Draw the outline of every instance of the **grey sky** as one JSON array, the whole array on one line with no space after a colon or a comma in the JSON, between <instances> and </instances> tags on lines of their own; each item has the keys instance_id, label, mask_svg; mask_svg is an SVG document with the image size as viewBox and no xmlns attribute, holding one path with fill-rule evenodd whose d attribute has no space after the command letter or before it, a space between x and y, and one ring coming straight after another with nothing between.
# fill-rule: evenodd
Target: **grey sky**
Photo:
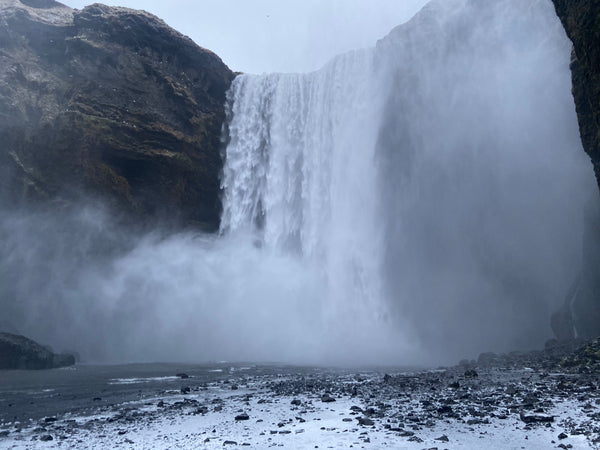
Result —
<instances>
[{"instance_id":1,"label":"grey sky","mask_svg":"<svg viewBox=\"0 0 600 450\"><path fill-rule=\"evenodd\" d=\"M177 30L191 37L196 43L217 53L232 70L255 73L272 72L303 72L317 69L334 55L351 49L372 46L395 26L408 20L428 0L170 0L103 0L102 3L146 10L160 17ZM80 9L94 0L62 0L65 4Z\"/></svg>"}]
</instances>

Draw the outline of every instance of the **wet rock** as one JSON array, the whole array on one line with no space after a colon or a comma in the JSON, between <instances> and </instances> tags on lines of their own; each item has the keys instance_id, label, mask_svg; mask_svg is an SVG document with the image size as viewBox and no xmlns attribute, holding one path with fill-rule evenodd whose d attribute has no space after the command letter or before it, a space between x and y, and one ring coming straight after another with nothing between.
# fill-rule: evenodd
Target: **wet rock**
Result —
<instances>
[{"instance_id":1,"label":"wet rock","mask_svg":"<svg viewBox=\"0 0 600 450\"><path fill-rule=\"evenodd\" d=\"M528 424L537 423L549 423L554 422L554 416L540 415L527 415L521 412L520 415L520 419L524 422Z\"/></svg>"},{"instance_id":2,"label":"wet rock","mask_svg":"<svg viewBox=\"0 0 600 450\"><path fill-rule=\"evenodd\" d=\"M188 379L189 377L190 376L185 373L180 373L176 374L176 378L177 377L181 379Z\"/></svg>"},{"instance_id":3,"label":"wet rock","mask_svg":"<svg viewBox=\"0 0 600 450\"><path fill-rule=\"evenodd\" d=\"M324 403L328 403L335 402L336 400L328 394L324 394L323 396L322 394L321 401Z\"/></svg>"},{"instance_id":4,"label":"wet rock","mask_svg":"<svg viewBox=\"0 0 600 450\"><path fill-rule=\"evenodd\" d=\"M358 417L357 419L359 424L363 426L372 426L374 425L374 421L366 417Z\"/></svg>"},{"instance_id":5,"label":"wet rock","mask_svg":"<svg viewBox=\"0 0 600 450\"><path fill-rule=\"evenodd\" d=\"M221 128L224 122L226 92L235 76L217 56L166 25L162 20L145 12L96 4L76 11L57 2L48 2L48 7L32 9L30 1L0 1L0 31L2 54L0 69L0 129L0 166L2 170L1 194L15 203L49 201L74 204L83 196L101 198L118 213L140 223L156 217L210 230L218 229L220 213Z\"/></svg>"}]
</instances>

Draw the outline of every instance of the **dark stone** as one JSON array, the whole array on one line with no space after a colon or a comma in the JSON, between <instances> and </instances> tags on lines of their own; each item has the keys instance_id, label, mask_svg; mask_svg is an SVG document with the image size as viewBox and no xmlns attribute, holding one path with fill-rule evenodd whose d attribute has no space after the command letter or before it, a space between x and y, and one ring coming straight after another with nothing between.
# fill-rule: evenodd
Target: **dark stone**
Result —
<instances>
[{"instance_id":1,"label":"dark stone","mask_svg":"<svg viewBox=\"0 0 600 450\"><path fill-rule=\"evenodd\" d=\"M566 433L562 432L558 435L558 439L562 440L568 438L568 435Z\"/></svg>"},{"instance_id":2,"label":"dark stone","mask_svg":"<svg viewBox=\"0 0 600 450\"><path fill-rule=\"evenodd\" d=\"M179 373L175 375L177 376L175 377L179 377L181 379L188 379L189 377L190 376L184 373Z\"/></svg>"},{"instance_id":3,"label":"dark stone","mask_svg":"<svg viewBox=\"0 0 600 450\"><path fill-rule=\"evenodd\" d=\"M69 366L74 364L76 359L71 355L57 355L53 353L46 348L34 341L23 336L6 333L0 333L0 370L13 369L11 370L19 369L32 370L49 369Z\"/></svg>"},{"instance_id":4,"label":"dark stone","mask_svg":"<svg viewBox=\"0 0 600 450\"><path fill-rule=\"evenodd\" d=\"M525 415L525 414L521 412L520 415L520 419L524 422L528 424L537 423L549 423L554 422L554 416L538 415Z\"/></svg>"},{"instance_id":5,"label":"dark stone","mask_svg":"<svg viewBox=\"0 0 600 450\"><path fill-rule=\"evenodd\" d=\"M54 438L50 435L45 435L40 437L40 441L46 442L54 440L52 439Z\"/></svg>"},{"instance_id":6,"label":"dark stone","mask_svg":"<svg viewBox=\"0 0 600 450\"><path fill-rule=\"evenodd\" d=\"M478 377L478 373L474 370L472 369L470 370L466 370L464 373L464 377L467 378L476 378Z\"/></svg>"},{"instance_id":7,"label":"dark stone","mask_svg":"<svg viewBox=\"0 0 600 450\"><path fill-rule=\"evenodd\" d=\"M235 76L215 54L196 45L192 40L168 27L163 21L146 12L95 4L78 11L56 2L40 0L0 3L0 122L0 196L15 204L47 203L48 199L71 205L88 196L99 198L124 217L141 224L155 218L209 230L217 230L221 211L219 174L222 167L221 132L225 117L225 94ZM32 5L41 3L48 5L40 10Z\"/></svg>"},{"instance_id":8,"label":"dark stone","mask_svg":"<svg viewBox=\"0 0 600 450\"><path fill-rule=\"evenodd\" d=\"M186 394L190 393L191 389L191 388L186 386L181 388L181 392L182 394Z\"/></svg>"},{"instance_id":9,"label":"dark stone","mask_svg":"<svg viewBox=\"0 0 600 450\"><path fill-rule=\"evenodd\" d=\"M436 441L447 442L449 442L449 438L445 435L443 435L437 438L435 438Z\"/></svg>"},{"instance_id":10,"label":"dark stone","mask_svg":"<svg viewBox=\"0 0 600 450\"><path fill-rule=\"evenodd\" d=\"M363 426L372 426L374 425L374 421L366 417L358 417L357 419L359 424Z\"/></svg>"},{"instance_id":11,"label":"dark stone","mask_svg":"<svg viewBox=\"0 0 600 450\"><path fill-rule=\"evenodd\" d=\"M323 396L322 394L321 400L322 402L327 403L335 402L336 400L328 394L324 394Z\"/></svg>"},{"instance_id":12,"label":"dark stone","mask_svg":"<svg viewBox=\"0 0 600 450\"><path fill-rule=\"evenodd\" d=\"M230 445L238 445L236 441L232 441L228 440L223 442L223 446Z\"/></svg>"},{"instance_id":13,"label":"dark stone","mask_svg":"<svg viewBox=\"0 0 600 450\"><path fill-rule=\"evenodd\" d=\"M301 405L301 401L297 399L293 399L291 402L291 404L295 406L299 406Z\"/></svg>"},{"instance_id":14,"label":"dark stone","mask_svg":"<svg viewBox=\"0 0 600 450\"><path fill-rule=\"evenodd\" d=\"M236 421L244 421L249 420L249 415L245 413L244 413L237 415L235 418Z\"/></svg>"}]
</instances>

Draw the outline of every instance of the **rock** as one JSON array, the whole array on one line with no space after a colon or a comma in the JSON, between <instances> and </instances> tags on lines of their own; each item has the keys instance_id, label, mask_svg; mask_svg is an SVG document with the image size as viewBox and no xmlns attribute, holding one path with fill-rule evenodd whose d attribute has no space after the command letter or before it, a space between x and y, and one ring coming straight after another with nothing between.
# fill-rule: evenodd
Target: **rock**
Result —
<instances>
[{"instance_id":1,"label":"rock","mask_svg":"<svg viewBox=\"0 0 600 450\"><path fill-rule=\"evenodd\" d=\"M372 426L374 425L374 421L366 417L358 417L357 419L359 424L363 426Z\"/></svg>"},{"instance_id":2,"label":"rock","mask_svg":"<svg viewBox=\"0 0 600 450\"><path fill-rule=\"evenodd\" d=\"M449 442L449 438L445 435L443 435L437 438L435 438L436 441L445 442Z\"/></svg>"},{"instance_id":3,"label":"rock","mask_svg":"<svg viewBox=\"0 0 600 450\"><path fill-rule=\"evenodd\" d=\"M245 413L244 413L237 415L235 418L236 421L245 421L249 420L249 415Z\"/></svg>"},{"instance_id":4,"label":"rock","mask_svg":"<svg viewBox=\"0 0 600 450\"><path fill-rule=\"evenodd\" d=\"M51 441L53 440L53 436L49 435L44 435L39 438L41 440L39 441L46 442Z\"/></svg>"},{"instance_id":5,"label":"rock","mask_svg":"<svg viewBox=\"0 0 600 450\"><path fill-rule=\"evenodd\" d=\"M223 442L223 446L230 445L236 445L236 446L238 445L236 441L232 441L228 440Z\"/></svg>"},{"instance_id":6,"label":"rock","mask_svg":"<svg viewBox=\"0 0 600 450\"><path fill-rule=\"evenodd\" d=\"M600 187L600 36L597 25L600 19L600 3L595 0L553 0L556 11L573 45L571 60L572 88L578 119L581 139L584 149L591 159L598 184ZM581 277L575 292L570 301L570 308L568 312L564 307L553 316L552 326L557 336L569 338L573 335L568 326L572 322L579 338L589 339L597 337L600 333L600 236L597 213L587 214L584 228L583 245L584 252Z\"/></svg>"},{"instance_id":7,"label":"rock","mask_svg":"<svg viewBox=\"0 0 600 450\"><path fill-rule=\"evenodd\" d=\"M558 439L561 440L563 440L569 437L568 436L566 433L562 432L558 435Z\"/></svg>"},{"instance_id":8,"label":"rock","mask_svg":"<svg viewBox=\"0 0 600 450\"><path fill-rule=\"evenodd\" d=\"M185 387L182 387L180 391L181 391L182 394L186 394L190 393L191 389L191 388L187 386L183 386Z\"/></svg>"},{"instance_id":9,"label":"rock","mask_svg":"<svg viewBox=\"0 0 600 450\"><path fill-rule=\"evenodd\" d=\"M477 378L478 376L478 374L475 370L471 369L470 370L466 370L464 373L464 377L467 378Z\"/></svg>"},{"instance_id":10,"label":"rock","mask_svg":"<svg viewBox=\"0 0 600 450\"><path fill-rule=\"evenodd\" d=\"M181 379L188 379L189 377L190 376L185 373L180 373L176 374L176 378L177 377Z\"/></svg>"},{"instance_id":11,"label":"rock","mask_svg":"<svg viewBox=\"0 0 600 450\"><path fill-rule=\"evenodd\" d=\"M335 402L336 400L328 394L324 394L323 396L322 394L321 401L324 403L328 403Z\"/></svg>"},{"instance_id":12,"label":"rock","mask_svg":"<svg viewBox=\"0 0 600 450\"><path fill-rule=\"evenodd\" d=\"M140 223L153 217L210 230L218 229L220 213L221 132L225 117L225 94L235 76L215 54L196 45L192 40L168 27L163 21L146 12L97 4L76 11L55 1L42 5L33 1L6 0L0 3L0 126L2 179L0 194L14 204L56 200L64 204L76 204L84 195L99 198L123 215Z\"/></svg>"},{"instance_id":13,"label":"rock","mask_svg":"<svg viewBox=\"0 0 600 450\"><path fill-rule=\"evenodd\" d=\"M23 336L6 333L0 333L0 369L21 369L30 370L49 369L69 366L74 364L76 359L71 355L58 355L51 352L46 348L34 341Z\"/></svg>"},{"instance_id":14,"label":"rock","mask_svg":"<svg viewBox=\"0 0 600 450\"><path fill-rule=\"evenodd\" d=\"M554 422L554 416L540 415L525 415L525 414L521 412L520 415L520 419L524 422L528 424L537 423L549 423Z\"/></svg>"},{"instance_id":15,"label":"rock","mask_svg":"<svg viewBox=\"0 0 600 450\"><path fill-rule=\"evenodd\" d=\"M301 405L301 401L297 399L293 399L291 402L291 404L295 406L299 406Z\"/></svg>"}]
</instances>

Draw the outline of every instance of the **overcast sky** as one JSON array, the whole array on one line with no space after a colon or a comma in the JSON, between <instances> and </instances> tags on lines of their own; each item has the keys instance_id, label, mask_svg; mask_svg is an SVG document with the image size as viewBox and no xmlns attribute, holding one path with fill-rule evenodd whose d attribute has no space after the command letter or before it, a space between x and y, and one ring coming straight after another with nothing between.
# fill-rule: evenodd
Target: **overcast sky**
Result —
<instances>
[{"instance_id":1,"label":"overcast sky","mask_svg":"<svg viewBox=\"0 0 600 450\"><path fill-rule=\"evenodd\" d=\"M351 49L372 46L395 26L408 20L428 0L169 0L105 0L101 3L146 10L160 17L177 30L191 37L196 43L217 53L232 70L252 73L275 72L303 72L318 69L334 55ZM94 1L90 0L60 0L65 4L80 9Z\"/></svg>"}]
</instances>

